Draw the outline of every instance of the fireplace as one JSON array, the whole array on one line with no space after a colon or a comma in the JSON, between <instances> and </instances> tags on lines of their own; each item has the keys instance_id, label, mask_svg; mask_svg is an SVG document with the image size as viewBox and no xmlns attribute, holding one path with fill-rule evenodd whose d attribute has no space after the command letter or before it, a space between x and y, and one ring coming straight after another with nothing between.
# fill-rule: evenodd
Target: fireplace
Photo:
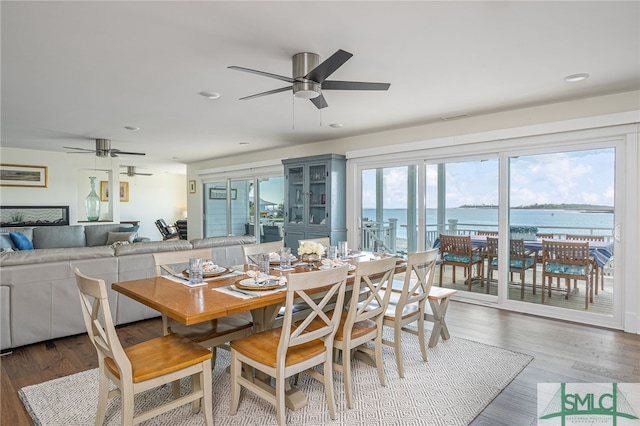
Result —
<instances>
[{"instance_id":1,"label":"fireplace","mask_svg":"<svg viewBox=\"0 0 640 426\"><path fill-rule=\"evenodd\" d=\"M0 206L0 227L41 226L56 226L69 225L69 206Z\"/></svg>"}]
</instances>

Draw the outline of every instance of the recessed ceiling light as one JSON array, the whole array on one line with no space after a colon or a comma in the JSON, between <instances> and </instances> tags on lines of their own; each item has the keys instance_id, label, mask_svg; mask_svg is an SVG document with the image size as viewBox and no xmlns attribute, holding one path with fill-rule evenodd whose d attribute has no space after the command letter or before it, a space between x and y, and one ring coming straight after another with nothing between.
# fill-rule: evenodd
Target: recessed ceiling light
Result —
<instances>
[{"instance_id":1,"label":"recessed ceiling light","mask_svg":"<svg viewBox=\"0 0 640 426\"><path fill-rule=\"evenodd\" d=\"M211 91L203 91L199 93L200 95L209 99L217 99L221 97L220 93Z\"/></svg>"},{"instance_id":2,"label":"recessed ceiling light","mask_svg":"<svg viewBox=\"0 0 640 426\"><path fill-rule=\"evenodd\" d=\"M333 123L329 125L330 127L335 128L342 128L343 126L343 124L341 123Z\"/></svg>"},{"instance_id":3,"label":"recessed ceiling light","mask_svg":"<svg viewBox=\"0 0 640 426\"><path fill-rule=\"evenodd\" d=\"M130 131L139 131L140 129L140 127L130 126L125 126L124 128Z\"/></svg>"},{"instance_id":4,"label":"recessed ceiling light","mask_svg":"<svg viewBox=\"0 0 640 426\"><path fill-rule=\"evenodd\" d=\"M565 82L577 82L585 80L589 77L589 74L585 73L579 73L577 74L569 75L564 78Z\"/></svg>"}]
</instances>

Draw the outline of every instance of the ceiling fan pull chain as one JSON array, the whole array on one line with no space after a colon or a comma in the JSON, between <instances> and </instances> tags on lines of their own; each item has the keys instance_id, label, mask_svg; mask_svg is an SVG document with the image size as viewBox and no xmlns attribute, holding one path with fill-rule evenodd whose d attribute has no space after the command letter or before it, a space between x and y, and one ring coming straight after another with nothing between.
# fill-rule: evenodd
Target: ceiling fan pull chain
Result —
<instances>
[{"instance_id":1,"label":"ceiling fan pull chain","mask_svg":"<svg viewBox=\"0 0 640 426\"><path fill-rule=\"evenodd\" d=\"M292 104L292 131L295 131L295 96L291 96Z\"/></svg>"}]
</instances>

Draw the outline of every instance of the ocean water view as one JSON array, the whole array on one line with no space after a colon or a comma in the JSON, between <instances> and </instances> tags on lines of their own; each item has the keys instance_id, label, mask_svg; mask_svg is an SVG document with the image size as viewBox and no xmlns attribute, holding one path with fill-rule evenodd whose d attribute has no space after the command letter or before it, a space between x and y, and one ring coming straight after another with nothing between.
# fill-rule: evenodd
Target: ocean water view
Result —
<instances>
[{"instance_id":1,"label":"ocean water view","mask_svg":"<svg viewBox=\"0 0 640 426\"><path fill-rule=\"evenodd\" d=\"M589 212L577 210L545 209L512 209L510 216L510 226L534 226L538 228L538 232L544 233L567 234L590 234L611 236L615 216L610 212ZM497 230L498 218L498 208L448 208L446 212L445 224L452 219L458 221L458 230ZM383 221L387 222L394 218L398 220L397 239L407 239L407 209L383 209ZM427 222L428 230L434 230L437 223L437 214L436 209L427 209ZM376 221L376 209L363 209L362 217L372 221Z\"/></svg>"}]
</instances>

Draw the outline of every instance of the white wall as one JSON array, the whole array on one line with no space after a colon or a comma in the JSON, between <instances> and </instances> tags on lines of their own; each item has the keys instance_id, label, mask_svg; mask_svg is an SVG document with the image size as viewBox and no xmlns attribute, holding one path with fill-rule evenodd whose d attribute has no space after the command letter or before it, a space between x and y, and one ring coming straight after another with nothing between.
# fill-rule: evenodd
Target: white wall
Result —
<instances>
[{"instance_id":1,"label":"white wall","mask_svg":"<svg viewBox=\"0 0 640 426\"><path fill-rule=\"evenodd\" d=\"M97 176L96 190L99 194L100 180L108 180L108 170L125 171L119 167L120 158L99 158L92 155L71 155L64 153L6 148L0 148L0 163L48 166L48 188L0 187L0 204L5 205L69 205L70 223L74 224L86 220L84 208L84 199L90 191L89 176ZM119 175L119 180L129 182L129 202L123 202L114 210L115 216L109 217L109 203L101 203L101 220L113 219L118 222L123 221L136 220L140 221L139 235L156 240L162 239L154 223L158 218L164 218L169 224L181 218L181 212L186 209L186 175L169 174L163 173L150 176L141 176L129 177L125 175Z\"/></svg>"}]
</instances>

